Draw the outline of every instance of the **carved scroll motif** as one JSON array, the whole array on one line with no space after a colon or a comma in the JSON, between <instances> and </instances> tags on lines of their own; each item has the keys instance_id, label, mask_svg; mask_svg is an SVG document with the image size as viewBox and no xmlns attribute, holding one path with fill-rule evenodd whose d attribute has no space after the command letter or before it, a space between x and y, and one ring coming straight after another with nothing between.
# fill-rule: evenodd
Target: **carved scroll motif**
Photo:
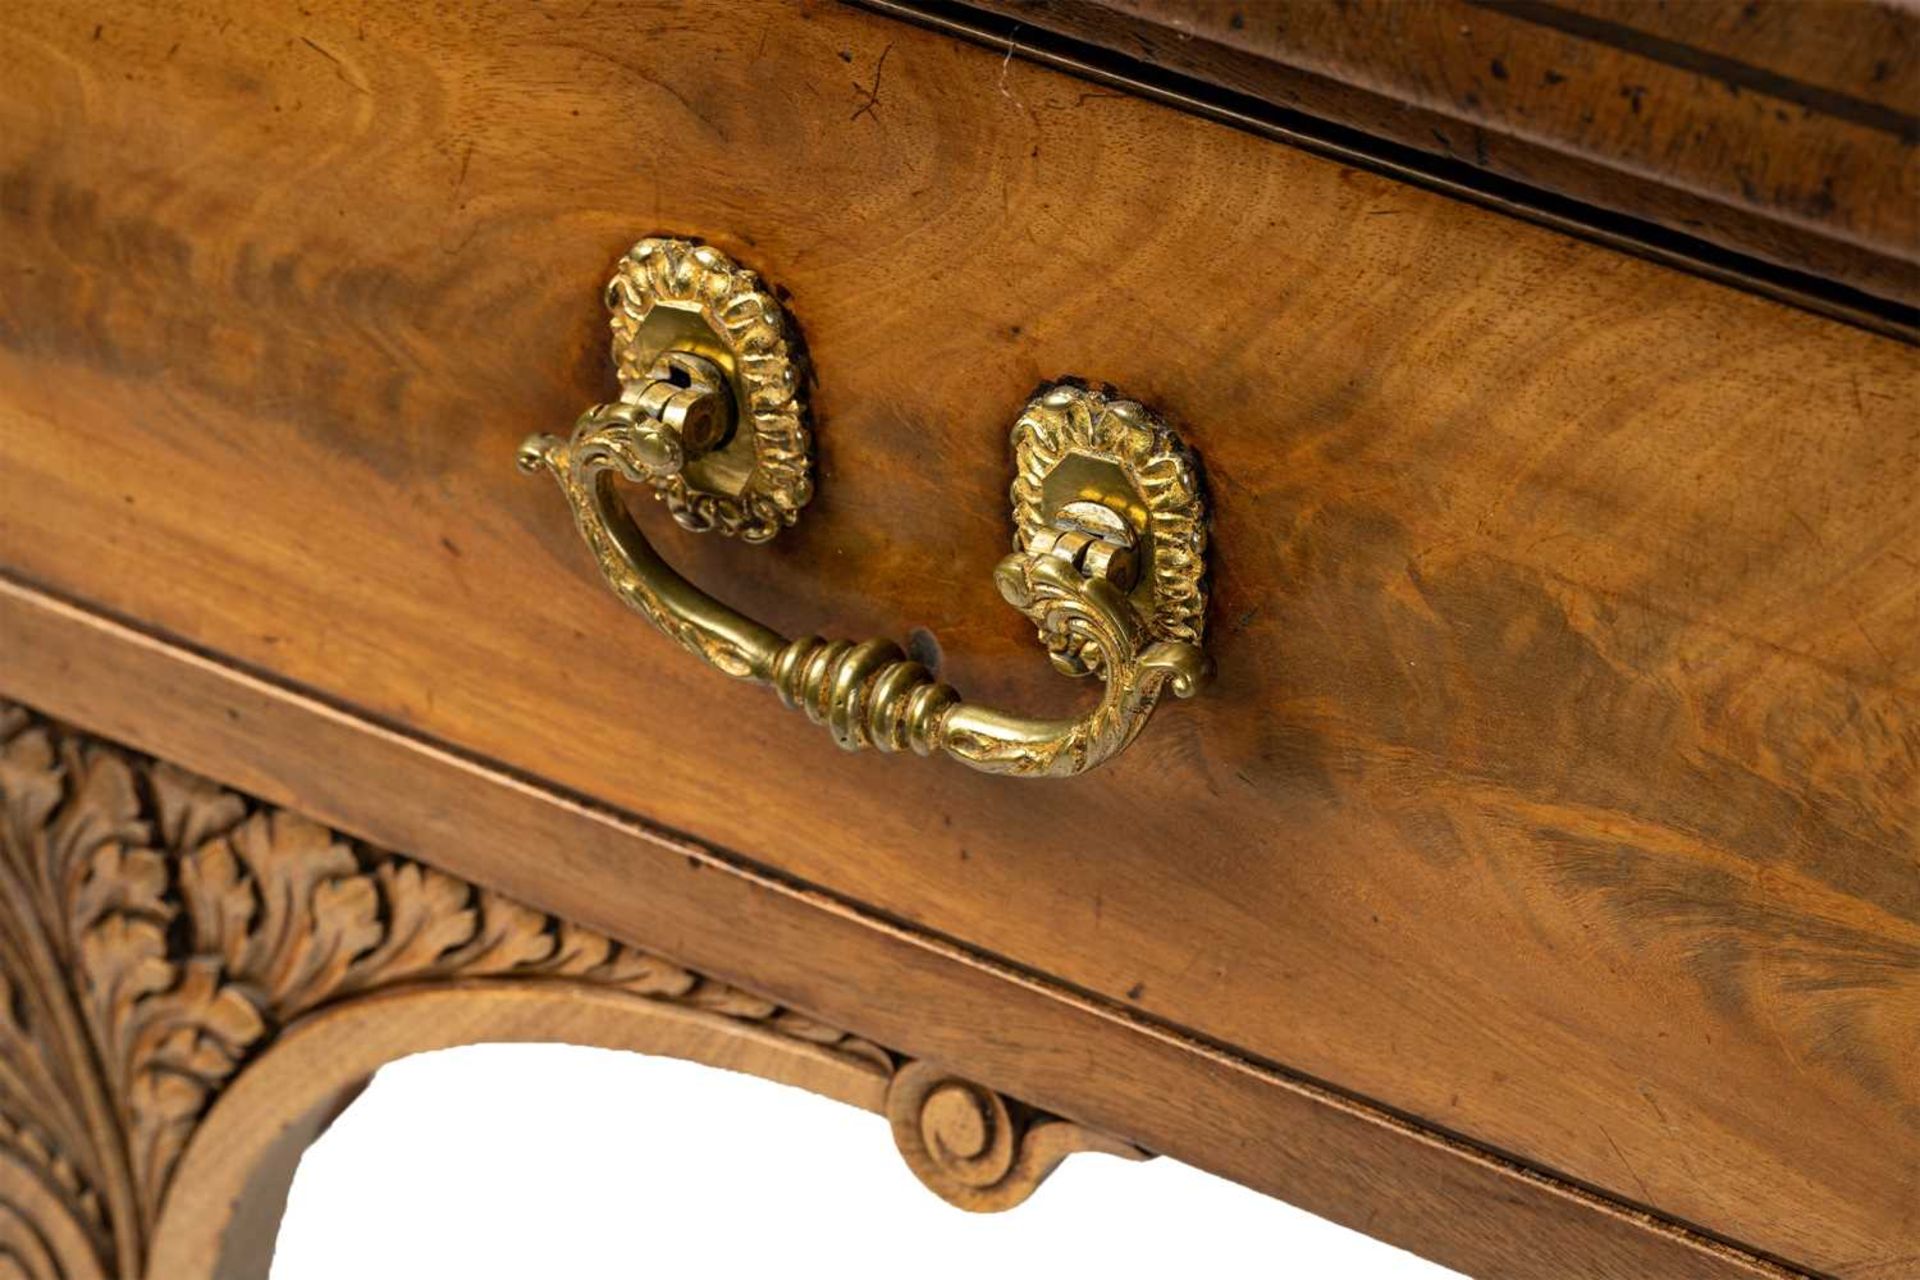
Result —
<instances>
[{"instance_id":1,"label":"carved scroll motif","mask_svg":"<svg viewBox=\"0 0 1920 1280\"><path fill-rule=\"evenodd\" d=\"M293 814L249 799L182 770L64 729L20 707L0 701L0 1273L44 1280L144 1276L148 1247L182 1151L215 1100L280 1034L316 1012L401 986L491 979L574 983L708 1012L804 1042L893 1081L888 1108L897 1132L946 1133L960 1114L952 1095L909 1088L925 1071L870 1042L403 857L365 847ZM1052 1164L1010 1161L989 1204L901 1140L903 1153L931 1187L962 1207L997 1208L1022 1200ZM1060 1120L994 1129L994 1143L1054 1131L1045 1147L1133 1151ZM970 1098L999 1099L970 1084Z\"/></svg>"}]
</instances>

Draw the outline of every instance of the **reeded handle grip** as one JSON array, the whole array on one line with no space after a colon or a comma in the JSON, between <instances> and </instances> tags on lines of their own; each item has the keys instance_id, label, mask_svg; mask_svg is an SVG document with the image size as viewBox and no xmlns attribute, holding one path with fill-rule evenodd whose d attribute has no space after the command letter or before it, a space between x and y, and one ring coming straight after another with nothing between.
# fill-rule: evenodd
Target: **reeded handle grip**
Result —
<instances>
[{"instance_id":1,"label":"reeded handle grip","mask_svg":"<svg viewBox=\"0 0 1920 1280\"><path fill-rule=\"evenodd\" d=\"M1200 646L1205 538L1193 461L1170 432L1137 405L1070 383L1045 389L1028 405L1015 428L1017 547L994 571L1001 595L1034 620L1058 668L1102 679L1103 697L1086 715L1066 720L1024 717L970 704L890 641L790 640L700 591L666 564L643 535L618 492L618 479L654 486L684 526L738 532L758 541L792 520L811 492L798 376L780 308L753 277L710 248L657 239L635 246L609 290L624 395L581 416L568 438L537 434L522 445L518 462L526 472L546 471L558 482L582 536L614 594L687 650L729 676L772 686L786 705L802 709L844 748L945 753L982 771L1023 777L1060 777L1086 772L1113 757L1136 738L1165 691L1190 697L1210 671ZM770 456L774 466L724 464L728 447ZM696 306L710 334L690 334L685 317Z\"/></svg>"}]
</instances>

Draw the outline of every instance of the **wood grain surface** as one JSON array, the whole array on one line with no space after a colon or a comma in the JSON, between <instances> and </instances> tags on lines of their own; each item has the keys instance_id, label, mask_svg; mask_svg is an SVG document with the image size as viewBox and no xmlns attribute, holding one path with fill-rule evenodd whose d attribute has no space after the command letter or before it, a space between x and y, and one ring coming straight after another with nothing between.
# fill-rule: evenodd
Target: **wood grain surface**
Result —
<instances>
[{"instance_id":1,"label":"wood grain surface","mask_svg":"<svg viewBox=\"0 0 1920 1280\"><path fill-rule=\"evenodd\" d=\"M1104 49L1137 66L1168 70L1282 108L1310 113L1426 153L1573 198L1913 306L1920 296L1920 16L1899 0L1671 4L1663 0L1383 0L1335 5L1248 0L969 0L970 6L1017 21L1011 38L1046 30Z\"/></svg>"},{"instance_id":2,"label":"wood grain surface","mask_svg":"<svg viewBox=\"0 0 1920 1280\"><path fill-rule=\"evenodd\" d=\"M659 949L802 1010L1088 1122L1100 1116L1155 1151L1197 1164L1477 1276L1532 1280L1787 1280L1787 1269L1245 1057L1203 1045L1123 1004L1072 991L601 806L588 804L0 578L0 677L7 689L68 720L323 820L366 841L409 849L443 868L578 922L601 922L630 945ZM210 1149L245 1143L250 1103L236 1120L208 1115L222 1134L188 1150L177 1225L162 1229L153 1280L179 1280L160 1265L231 1209L233 1165ZM16 1184L0 1162L0 1192L53 1234L65 1217L39 1210L31 1178ZM568 1039L578 1022L549 1006L520 1021L523 1036ZM360 1026L361 1053L392 1041L378 1020ZM275 1096L280 1062L248 1093Z\"/></svg>"},{"instance_id":3,"label":"wood grain surface","mask_svg":"<svg viewBox=\"0 0 1920 1280\"><path fill-rule=\"evenodd\" d=\"M1915 832L1920 800L1920 377L1907 347L859 12L793 5L476 7L431 16L400 3L182 6L156 2L106 14L56 2L8 14L0 38L14 81L0 98L0 564L407 727L633 812L1594 1187L1815 1269L1878 1280L1920 1253L1920 891ZM845 756L766 697L695 665L607 597L551 488L515 475L513 447L528 430L560 428L611 386L598 289L617 254L644 232L704 235L787 289L818 369L820 495L801 527L766 549L706 543L652 524L687 574L783 630L927 637L962 692L1013 707L1060 708L1085 690L1064 686L988 578L1007 541L1005 429L1034 383L1066 372L1110 380L1168 412L1204 456L1215 514L1214 689L1163 714L1123 762L1076 783L1017 785L914 759ZM564 872L612 904L635 899L612 852Z\"/></svg>"}]
</instances>

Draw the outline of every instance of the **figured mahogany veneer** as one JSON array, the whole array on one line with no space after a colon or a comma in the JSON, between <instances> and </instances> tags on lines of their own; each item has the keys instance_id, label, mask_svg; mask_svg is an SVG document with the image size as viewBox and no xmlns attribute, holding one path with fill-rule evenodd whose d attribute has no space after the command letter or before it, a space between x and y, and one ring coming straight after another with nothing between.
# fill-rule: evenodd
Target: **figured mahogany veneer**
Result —
<instances>
[{"instance_id":1,"label":"figured mahogany veneer","mask_svg":"<svg viewBox=\"0 0 1920 1280\"><path fill-rule=\"evenodd\" d=\"M1883 1280L1920 1253L1920 714L1920 376L1910 347L862 11L814 4L483 6L443 14L388 0L192 5L156 0L104 14L62 1L19 8L0 31L0 568L34 586L555 793L612 805L974 958L1155 1027L1169 1053L1219 1054L1411 1127L1395 1141L1432 1144L1417 1206L1379 1221L1364 1177L1325 1183L1266 1093L1214 1112L1206 1056L1170 1076L1079 1084L1098 1055L1061 1029L974 1024L1046 1062L1033 1101L1204 1162L1488 1274L1657 1275L1624 1239L1729 1240L1749 1274L1764 1255L1831 1276ZM1164 713L1123 761L1072 783L1015 784L912 758L851 757L662 642L606 593L559 503L512 465L527 432L560 429L610 390L598 289L619 252L649 231L705 237L785 289L816 369L819 494L804 525L763 548L696 540L641 512L675 567L773 626L915 639L954 684L991 702L1063 711L1071 698L989 583L1007 541L1004 425L1036 383L1065 373L1114 382L1169 416L1200 454L1212 487L1214 688ZM453 870L627 938L681 887L613 842L568 850L533 841ZM1488 1183L1452 1197L1443 1184L1478 1159L1597 1196L1549 1246L1482 1230ZM313 763L302 810L445 865L463 812L419 788L389 798L443 825L433 849L369 827L364 773ZM0 693L76 717L96 676L29 641L0 629ZM153 715L135 744L247 786L247 736ZM1187 1128L1156 1102L1131 1123L1115 1096L1173 1079L1197 1091ZM781 995L743 940L722 972ZM688 962L672 935L630 938Z\"/></svg>"}]
</instances>

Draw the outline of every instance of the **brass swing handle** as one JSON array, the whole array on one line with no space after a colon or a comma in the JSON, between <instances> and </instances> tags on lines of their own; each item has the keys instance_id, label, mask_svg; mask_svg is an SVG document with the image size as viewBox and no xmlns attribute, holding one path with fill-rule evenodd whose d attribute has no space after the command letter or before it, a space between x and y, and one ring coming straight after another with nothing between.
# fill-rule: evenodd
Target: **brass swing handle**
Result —
<instances>
[{"instance_id":1,"label":"brass swing handle","mask_svg":"<svg viewBox=\"0 0 1920 1280\"><path fill-rule=\"evenodd\" d=\"M561 486L581 534L613 593L683 647L726 675L772 686L786 706L801 708L845 749L912 750L923 756L938 750L985 772L1026 777L1063 777L1086 772L1118 754L1140 733L1165 689L1185 698L1197 690L1210 669L1202 649L1190 642L1153 640L1125 591L1103 576L1088 577L1063 553L1022 551L1005 557L995 569L995 582L1008 602L1035 615L1056 653L1070 647L1105 683L1099 703L1078 719L1056 720L1015 715L972 704L889 641L830 642L814 636L792 640L731 609L688 582L662 560L636 524L616 489L615 477L650 484L681 465L682 448L660 420L625 403L598 406L580 418L568 439L542 434L523 443L518 461L525 472L548 471Z\"/></svg>"},{"instance_id":2,"label":"brass swing handle","mask_svg":"<svg viewBox=\"0 0 1920 1280\"><path fill-rule=\"evenodd\" d=\"M683 647L726 675L772 686L789 707L800 707L844 748L946 753L984 772L1033 777L1070 776L1102 764L1134 741L1166 689L1190 697L1211 669L1198 643L1204 626L1206 535L1197 464L1177 435L1139 405L1069 381L1042 388L1013 427L1015 550L993 575L1002 595L1034 621L1057 669L1103 679L1103 696L1087 714L1067 721L1016 716L973 705L888 641L790 640L701 592L662 561L635 523L616 488L618 479L650 486L682 526L761 542L795 522L813 491L804 371L790 316L758 276L711 245L653 236L627 251L605 290L621 396L582 415L567 438L536 434L520 446L521 469L548 472L559 483L581 534L614 594Z\"/></svg>"}]
</instances>

